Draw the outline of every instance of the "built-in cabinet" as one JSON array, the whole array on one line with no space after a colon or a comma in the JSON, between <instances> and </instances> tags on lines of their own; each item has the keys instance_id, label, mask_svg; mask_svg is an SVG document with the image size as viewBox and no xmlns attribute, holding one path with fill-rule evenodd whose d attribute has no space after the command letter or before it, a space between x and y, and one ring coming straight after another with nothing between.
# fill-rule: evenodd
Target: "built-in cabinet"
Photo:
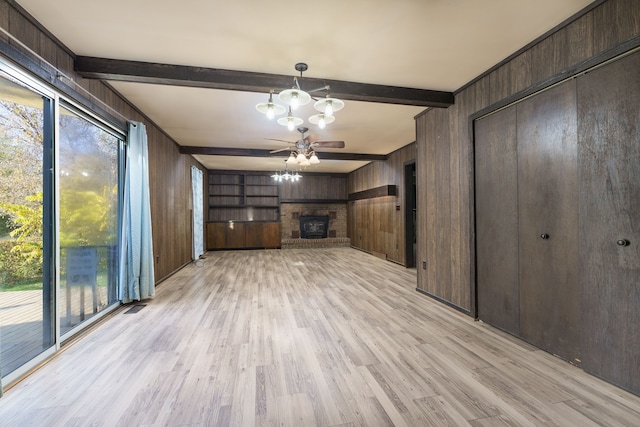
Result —
<instances>
[{"instance_id":1,"label":"built-in cabinet","mask_svg":"<svg viewBox=\"0 0 640 427\"><path fill-rule=\"evenodd\" d=\"M259 248L275 248L280 247L280 222L257 221L228 221L226 222L209 222L207 225L207 245L209 250L222 249Z\"/></svg>"},{"instance_id":2,"label":"built-in cabinet","mask_svg":"<svg viewBox=\"0 0 640 427\"><path fill-rule=\"evenodd\" d=\"M272 248L280 246L280 211L279 188L277 184L269 175L256 172L249 173L233 172L209 171L208 180L208 212L207 235L207 249Z\"/></svg>"},{"instance_id":3,"label":"built-in cabinet","mask_svg":"<svg viewBox=\"0 0 640 427\"><path fill-rule=\"evenodd\" d=\"M640 394L640 367L637 356L640 352L640 251L640 53L636 53L563 83L475 121L476 247L477 314L480 319L520 337L630 391Z\"/></svg>"}]
</instances>

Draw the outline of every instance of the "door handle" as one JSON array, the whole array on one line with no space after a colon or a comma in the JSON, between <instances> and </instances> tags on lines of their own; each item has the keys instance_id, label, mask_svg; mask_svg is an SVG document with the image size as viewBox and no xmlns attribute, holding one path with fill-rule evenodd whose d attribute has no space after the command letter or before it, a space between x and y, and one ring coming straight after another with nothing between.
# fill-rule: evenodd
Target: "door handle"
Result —
<instances>
[{"instance_id":1,"label":"door handle","mask_svg":"<svg viewBox=\"0 0 640 427\"><path fill-rule=\"evenodd\" d=\"M626 239L620 239L616 241L616 244L619 246L625 247L630 245L630 241Z\"/></svg>"},{"instance_id":2,"label":"door handle","mask_svg":"<svg viewBox=\"0 0 640 427\"><path fill-rule=\"evenodd\" d=\"M544 233L540 235L540 238L544 240L550 239L549 238L550 236L548 235L550 234Z\"/></svg>"}]
</instances>

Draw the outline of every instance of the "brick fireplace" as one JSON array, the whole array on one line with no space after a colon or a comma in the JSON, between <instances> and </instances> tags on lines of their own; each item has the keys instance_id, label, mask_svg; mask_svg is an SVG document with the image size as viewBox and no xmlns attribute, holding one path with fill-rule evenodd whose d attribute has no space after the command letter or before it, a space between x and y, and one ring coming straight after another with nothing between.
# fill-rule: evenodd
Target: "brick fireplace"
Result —
<instances>
[{"instance_id":1,"label":"brick fireplace","mask_svg":"<svg viewBox=\"0 0 640 427\"><path fill-rule=\"evenodd\" d=\"M347 203L341 203L321 204L303 203L281 203L281 248L334 247L339 247L350 246L350 241L347 236ZM300 235L300 217L320 217L327 216L328 220L327 238L319 239L302 239Z\"/></svg>"}]
</instances>

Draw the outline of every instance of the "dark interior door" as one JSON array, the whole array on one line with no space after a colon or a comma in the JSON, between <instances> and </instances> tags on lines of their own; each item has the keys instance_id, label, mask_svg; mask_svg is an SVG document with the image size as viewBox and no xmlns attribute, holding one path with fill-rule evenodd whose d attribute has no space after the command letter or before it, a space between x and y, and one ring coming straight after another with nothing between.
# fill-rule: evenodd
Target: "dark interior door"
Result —
<instances>
[{"instance_id":1,"label":"dark interior door","mask_svg":"<svg viewBox=\"0 0 640 427\"><path fill-rule=\"evenodd\" d=\"M476 121L474 126L475 138L475 182L477 295L477 314L478 318L494 326L519 336L519 323L518 232L517 171L516 107L512 106Z\"/></svg>"},{"instance_id":2,"label":"dark interior door","mask_svg":"<svg viewBox=\"0 0 640 427\"><path fill-rule=\"evenodd\" d=\"M405 268L416 268L416 245L417 241L416 234L416 188L416 166L415 161L404 165L405 187Z\"/></svg>"},{"instance_id":3,"label":"dark interior door","mask_svg":"<svg viewBox=\"0 0 640 427\"><path fill-rule=\"evenodd\" d=\"M580 194L580 279L583 285L582 302L585 315L583 319L583 369L635 393L640 393L640 53L636 53L578 78L578 130L581 143L579 152L581 189Z\"/></svg>"},{"instance_id":4,"label":"dark interior door","mask_svg":"<svg viewBox=\"0 0 640 427\"><path fill-rule=\"evenodd\" d=\"M519 239L520 313L520 331L523 338L535 345L574 363L580 364L580 339L579 332L580 310L580 294L577 274L578 258L578 207L576 103L575 81L571 80L545 91L518 104L517 112L518 169Z\"/></svg>"}]
</instances>

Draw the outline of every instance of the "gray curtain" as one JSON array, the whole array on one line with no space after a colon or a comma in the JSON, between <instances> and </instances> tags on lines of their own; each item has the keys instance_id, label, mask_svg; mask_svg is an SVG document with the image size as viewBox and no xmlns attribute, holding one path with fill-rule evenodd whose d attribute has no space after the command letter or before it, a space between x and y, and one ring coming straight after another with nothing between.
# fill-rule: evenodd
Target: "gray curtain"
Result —
<instances>
[{"instance_id":1,"label":"gray curtain","mask_svg":"<svg viewBox=\"0 0 640 427\"><path fill-rule=\"evenodd\" d=\"M119 298L124 303L151 298L155 295L152 232L150 205L148 162L148 147L146 129L145 124L138 122L129 122L129 128L125 171L125 177L121 239Z\"/></svg>"}]
</instances>

